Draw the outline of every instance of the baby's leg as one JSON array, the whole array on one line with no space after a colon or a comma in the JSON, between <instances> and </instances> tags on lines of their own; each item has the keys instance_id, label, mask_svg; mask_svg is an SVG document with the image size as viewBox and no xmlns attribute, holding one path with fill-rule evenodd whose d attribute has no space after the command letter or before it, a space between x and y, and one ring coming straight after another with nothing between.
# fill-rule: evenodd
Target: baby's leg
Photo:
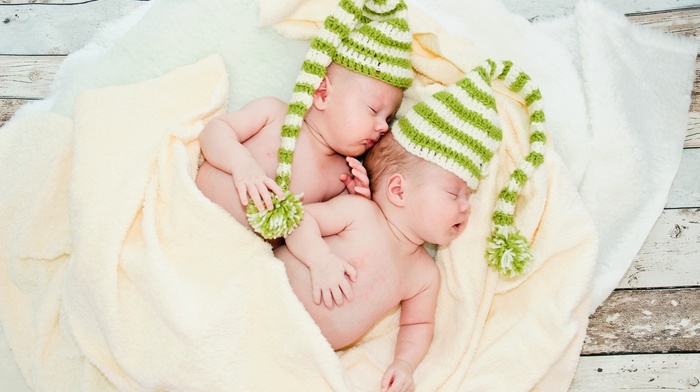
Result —
<instances>
[{"instance_id":1,"label":"baby's leg","mask_svg":"<svg viewBox=\"0 0 700 392\"><path fill-rule=\"evenodd\" d=\"M237 220L249 229L251 229L248 222L245 212L244 207L241 203L235 188L231 175L216 168L205 161L199 168L196 178L196 185L205 196L213 202L224 208L228 212Z\"/></svg>"}]
</instances>

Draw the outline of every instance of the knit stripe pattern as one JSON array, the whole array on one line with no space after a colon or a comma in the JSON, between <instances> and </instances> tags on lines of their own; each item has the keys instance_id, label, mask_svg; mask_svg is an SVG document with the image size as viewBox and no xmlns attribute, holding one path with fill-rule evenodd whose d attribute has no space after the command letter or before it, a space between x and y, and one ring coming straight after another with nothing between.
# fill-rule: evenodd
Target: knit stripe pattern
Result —
<instances>
[{"instance_id":1,"label":"knit stripe pattern","mask_svg":"<svg viewBox=\"0 0 700 392\"><path fill-rule=\"evenodd\" d=\"M394 86L404 89L409 87L412 82L413 74L410 61L412 36L406 19L407 13L406 5L402 1L392 4L369 1L365 4L365 11L374 20L368 23L360 25L357 29L351 31L346 39L341 41L334 58L335 62L347 68L368 76L374 77Z\"/></svg>"},{"instance_id":2,"label":"knit stripe pattern","mask_svg":"<svg viewBox=\"0 0 700 392\"><path fill-rule=\"evenodd\" d=\"M251 202L248 206L247 213L251 227L265 238L272 239L286 236L295 228L303 215L301 204L301 195L290 195L289 189L293 156L297 139L305 116L313 101L313 95L325 76L329 65L333 61L351 70L383 81L391 85L404 89L410 86L413 76L410 58L412 37L407 20L407 7L403 0L340 0L339 4L325 20L323 26L312 40L308 51L296 80L281 133L281 144L278 154L279 162L275 180L286 193L283 204L273 195L274 210L259 212Z\"/></svg>"},{"instance_id":3,"label":"knit stripe pattern","mask_svg":"<svg viewBox=\"0 0 700 392\"><path fill-rule=\"evenodd\" d=\"M538 166L543 162L546 139L545 115L540 91L527 74L508 61L498 62L488 59L465 75L463 79L417 104L404 116L395 123L392 132L397 142L410 152L453 173L465 181L471 189L477 189L481 178L487 173L489 163L502 143L502 130L491 83L497 79L502 80L509 89L523 98L527 105L530 121L530 145L528 153L511 174L507 183L499 194L492 217L493 229L487 248L487 259L502 275L511 276L524 272L533 257L529 243L514 226L514 214L517 198L524 184Z\"/></svg>"}]
</instances>

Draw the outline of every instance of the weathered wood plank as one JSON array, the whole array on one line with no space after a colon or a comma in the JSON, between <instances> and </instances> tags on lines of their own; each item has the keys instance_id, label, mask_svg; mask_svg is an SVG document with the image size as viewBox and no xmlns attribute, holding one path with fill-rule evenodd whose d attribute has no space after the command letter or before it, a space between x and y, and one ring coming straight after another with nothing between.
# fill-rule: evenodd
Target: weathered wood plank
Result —
<instances>
[{"instance_id":1,"label":"weathered wood plank","mask_svg":"<svg viewBox=\"0 0 700 392\"><path fill-rule=\"evenodd\" d=\"M137 0L69 1L54 1L48 2L33 2L29 1L21 2L0 3L0 38L0 54L30 55L35 54L68 54L84 46L87 41L92 38L97 30L106 23L117 19L142 6L148 2Z\"/></svg>"},{"instance_id":2,"label":"weathered wood plank","mask_svg":"<svg viewBox=\"0 0 700 392\"><path fill-rule=\"evenodd\" d=\"M686 289L638 290L615 290L589 319L589 324L582 352L583 355L596 354L691 352L700 352L700 288L690 288Z\"/></svg>"},{"instance_id":3,"label":"weathered wood plank","mask_svg":"<svg viewBox=\"0 0 700 392\"><path fill-rule=\"evenodd\" d=\"M685 142L685 147L700 147L700 55L696 59L696 75L693 88L691 92L691 102L689 110L688 130Z\"/></svg>"},{"instance_id":4,"label":"weathered wood plank","mask_svg":"<svg viewBox=\"0 0 700 392\"><path fill-rule=\"evenodd\" d=\"M697 110L689 113L688 123L688 127L686 137L684 144L685 147L689 147L700 148L700 114Z\"/></svg>"},{"instance_id":5,"label":"weathered wood plank","mask_svg":"<svg viewBox=\"0 0 700 392\"><path fill-rule=\"evenodd\" d=\"M700 149L696 148L685 148L683 152L681 163L678 172L673 180L666 205L666 208L695 208L700 206Z\"/></svg>"},{"instance_id":6,"label":"weathered wood plank","mask_svg":"<svg viewBox=\"0 0 700 392\"><path fill-rule=\"evenodd\" d=\"M49 95L51 85L55 77L56 71L65 57L66 56L0 56L0 98L25 99L41 99Z\"/></svg>"},{"instance_id":7,"label":"weathered wood plank","mask_svg":"<svg viewBox=\"0 0 700 392\"><path fill-rule=\"evenodd\" d=\"M700 354L670 354L666 355L635 355L613 356L590 356L581 358L573 381L569 391L574 392L603 391L607 392L630 391L696 391L700 389Z\"/></svg>"},{"instance_id":8,"label":"weathered wood plank","mask_svg":"<svg viewBox=\"0 0 700 392\"><path fill-rule=\"evenodd\" d=\"M700 41L700 8L689 9L628 15L627 18L636 24L651 28L660 29L680 36L695 37ZM695 6L699 6L696 2Z\"/></svg>"},{"instance_id":9,"label":"weathered wood plank","mask_svg":"<svg viewBox=\"0 0 700 392\"><path fill-rule=\"evenodd\" d=\"M81 0L83 1L77 0L0 0L0 5L10 4L14 5L29 4L58 5L71 4L76 4L85 3L87 0Z\"/></svg>"},{"instance_id":10,"label":"weathered wood plank","mask_svg":"<svg viewBox=\"0 0 700 392\"><path fill-rule=\"evenodd\" d=\"M69 5L85 3L91 0L0 0L0 5L6 5L4 4L15 5L22 5L26 4L39 5Z\"/></svg>"},{"instance_id":11,"label":"weathered wood plank","mask_svg":"<svg viewBox=\"0 0 700 392\"><path fill-rule=\"evenodd\" d=\"M619 284L617 288L658 288L680 286L700 286L700 208L682 209L664 210L656 223L629 269Z\"/></svg>"},{"instance_id":12,"label":"weathered wood plank","mask_svg":"<svg viewBox=\"0 0 700 392\"><path fill-rule=\"evenodd\" d=\"M0 128L4 125L24 103L28 102L27 100L17 99L0 99Z\"/></svg>"},{"instance_id":13,"label":"weathered wood plank","mask_svg":"<svg viewBox=\"0 0 700 392\"><path fill-rule=\"evenodd\" d=\"M540 0L536 2L529 0L502 0L503 4L510 10L530 20L536 21L547 20L571 14L574 12L575 6L578 0ZM633 14L646 13L693 8L698 6L697 0L638 0L634 1L624 0L604 0L603 4L607 7L617 12L624 14Z\"/></svg>"}]
</instances>

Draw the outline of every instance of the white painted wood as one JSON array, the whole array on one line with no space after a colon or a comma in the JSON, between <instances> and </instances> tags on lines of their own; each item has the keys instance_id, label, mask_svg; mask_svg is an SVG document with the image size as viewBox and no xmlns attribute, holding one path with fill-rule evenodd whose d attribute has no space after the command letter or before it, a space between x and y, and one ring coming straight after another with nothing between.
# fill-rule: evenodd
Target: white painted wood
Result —
<instances>
[{"instance_id":1,"label":"white painted wood","mask_svg":"<svg viewBox=\"0 0 700 392\"><path fill-rule=\"evenodd\" d=\"M648 355L598 356L581 357L572 385L569 392L592 392L643 391L647 392L660 391L700 391L700 354L677 354L657 355L652 354Z\"/></svg>"},{"instance_id":2,"label":"white painted wood","mask_svg":"<svg viewBox=\"0 0 700 392\"><path fill-rule=\"evenodd\" d=\"M503 4L510 10L515 13L521 15L530 20L538 21L551 19L557 17L568 15L572 13L578 0L502 0ZM627 0L601 0L600 2L612 10L625 14L629 14L681 9L684 8L699 7L698 0L637 0L633 1Z\"/></svg>"},{"instance_id":3,"label":"white painted wood","mask_svg":"<svg viewBox=\"0 0 700 392\"><path fill-rule=\"evenodd\" d=\"M54 79L56 71L63 60L66 56L0 56L0 98L27 99L39 99L44 98L49 95L51 85Z\"/></svg>"},{"instance_id":4,"label":"white painted wood","mask_svg":"<svg viewBox=\"0 0 700 392\"><path fill-rule=\"evenodd\" d=\"M700 113L696 112L690 112L688 120L688 129L684 147L700 147Z\"/></svg>"},{"instance_id":5,"label":"white painted wood","mask_svg":"<svg viewBox=\"0 0 700 392\"><path fill-rule=\"evenodd\" d=\"M689 208L700 207L700 149L695 148L683 149L683 154L679 170L671 186L668 199L666 204L666 208Z\"/></svg>"},{"instance_id":6,"label":"white painted wood","mask_svg":"<svg viewBox=\"0 0 700 392\"><path fill-rule=\"evenodd\" d=\"M11 5L18 5L30 3L32 4L53 5L62 5L77 4L84 3L90 0L0 0L0 5L10 4Z\"/></svg>"},{"instance_id":7,"label":"white painted wood","mask_svg":"<svg viewBox=\"0 0 700 392\"><path fill-rule=\"evenodd\" d=\"M627 272L620 282L617 288L648 288L700 286L700 208L684 209L664 210Z\"/></svg>"},{"instance_id":8,"label":"white painted wood","mask_svg":"<svg viewBox=\"0 0 700 392\"><path fill-rule=\"evenodd\" d=\"M114 20L148 3L136 0L106 0L86 2L59 2L59 4L38 4L28 1L20 3L13 0L14 3L0 3L0 54L19 54L23 55L40 54L68 54L84 46L100 27L109 21Z\"/></svg>"},{"instance_id":9,"label":"white painted wood","mask_svg":"<svg viewBox=\"0 0 700 392\"><path fill-rule=\"evenodd\" d=\"M632 22L639 25L650 28L663 30L678 36L694 37L700 42L700 6L699 8L657 13L629 15L628 19Z\"/></svg>"}]
</instances>

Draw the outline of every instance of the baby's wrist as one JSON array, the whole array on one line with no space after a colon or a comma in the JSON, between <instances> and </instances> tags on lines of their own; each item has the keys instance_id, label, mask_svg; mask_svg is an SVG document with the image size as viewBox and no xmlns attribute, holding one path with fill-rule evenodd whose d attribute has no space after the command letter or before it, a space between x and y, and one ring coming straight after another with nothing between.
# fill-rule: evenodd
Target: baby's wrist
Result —
<instances>
[{"instance_id":1,"label":"baby's wrist","mask_svg":"<svg viewBox=\"0 0 700 392\"><path fill-rule=\"evenodd\" d=\"M400 359L396 359L395 357L394 362L396 364L404 364L409 370L412 375L414 373L414 369L412 365L408 362L406 360Z\"/></svg>"}]
</instances>

